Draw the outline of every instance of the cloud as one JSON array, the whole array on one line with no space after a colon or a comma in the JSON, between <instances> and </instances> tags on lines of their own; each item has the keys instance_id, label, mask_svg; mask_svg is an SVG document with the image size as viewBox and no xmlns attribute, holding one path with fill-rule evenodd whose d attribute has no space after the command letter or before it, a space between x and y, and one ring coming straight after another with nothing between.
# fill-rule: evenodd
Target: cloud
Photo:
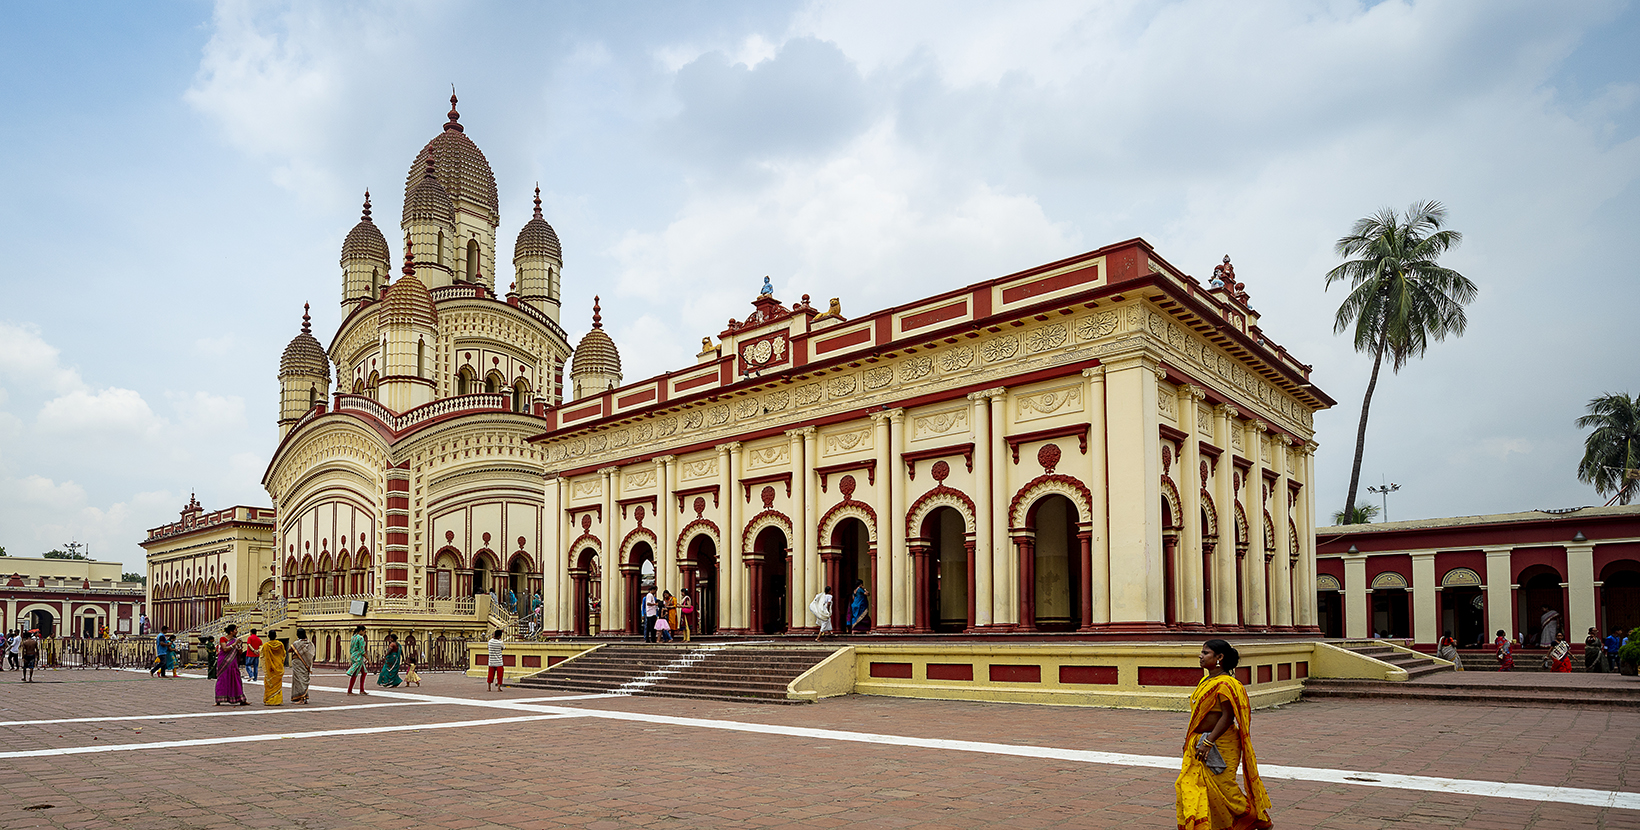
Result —
<instances>
[{"instance_id":1,"label":"cloud","mask_svg":"<svg viewBox=\"0 0 1640 830\"><path fill-rule=\"evenodd\" d=\"M37 425L43 432L85 438L115 438L153 435L163 424L138 391L119 388L108 388L96 392L78 391L49 400L41 409L37 417Z\"/></svg>"},{"instance_id":2,"label":"cloud","mask_svg":"<svg viewBox=\"0 0 1640 830\"><path fill-rule=\"evenodd\" d=\"M9 379L15 382L60 393L83 391L86 387L77 370L60 365L60 351L41 338L38 326L0 322L0 379Z\"/></svg>"},{"instance_id":3,"label":"cloud","mask_svg":"<svg viewBox=\"0 0 1640 830\"><path fill-rule=\"evenodd\" d=\"M201 391L188 394L172 394L168 396L173 408L177 411L179 425L188 431L203 430L228 430L241 429L247 426L244 399L237 396L223 396Z\"/></svg>"}]
</instances>

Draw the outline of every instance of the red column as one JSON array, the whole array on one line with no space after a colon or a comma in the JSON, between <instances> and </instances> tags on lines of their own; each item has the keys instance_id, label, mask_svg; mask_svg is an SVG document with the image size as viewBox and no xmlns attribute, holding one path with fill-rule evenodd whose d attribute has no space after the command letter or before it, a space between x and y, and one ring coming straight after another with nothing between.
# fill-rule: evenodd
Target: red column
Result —
<instances>
[{"instance_id":1,"label":"red column","mask_svg":"<svg viewBox=\"0 0 1640 830\"><path fill-rule=\"evenodd\" d=\"M1035 587L1034 564L1034 539L1022 538L1015 540L1019 563L1020 582L1019 591L1019 619L1018 626L1020 630L1031 632L1036 631L1034 601Z\"/></svg>"},{"instance_id":2,"label":"red column","mask_svg":"<svg viewBox=\"0 0 1640 830\"><path fill-rule=\"evenodd\" d=\"M749 589L747 593L749 605L748 623L749 633L759 635L763 633L763 572L762 554L746 556L746 566L748 570Z\"/></svg>"},{"instance_id":3,"label":"red column","mask_svg":"<svg viewBox=\"0 0 1640 830\"><path fill-rule=\"evenodd\" d=\"M1078 532L1079 549L1081 566L1078 582L1080 605L1080 628L1085 631L1093 629L1092 617L1093 613L1092 593L1093 589L1091 543L1091 531Z\"/></svg>"},{"instance_id":4,"label":"red column","mask_svg":"<svg viewBox=\"0 0 1640 830\"><path fill-rule=\"evenodd\" d=\"M909 551L913 565L913 633L927 633L931 630L929 624L929 612L932 602L928 550L925 545L913 545Z\"/></svg>"},{"instance_id":5,"label":"red column","mask_svg":"<svg viewBox=\"0 0 1640 830\"><path fill-rule=\"evenodd\" d=\"M1244 575L1246 551L1238 547L1236 554L1237 565L1236 570L1236 625L1245 627L1245 615L1243 598L1244 590ZM1369 598L1369 627L1370 625L1370 596Z\"/></svg>"}]
</instances>

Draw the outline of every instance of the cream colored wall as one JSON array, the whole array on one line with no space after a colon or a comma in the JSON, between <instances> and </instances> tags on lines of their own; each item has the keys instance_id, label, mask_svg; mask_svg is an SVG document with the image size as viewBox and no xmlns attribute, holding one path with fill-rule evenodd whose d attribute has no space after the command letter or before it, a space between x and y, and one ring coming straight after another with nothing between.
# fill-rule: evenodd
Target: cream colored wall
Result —
<instances>
[{"instance_id":1,"label":"cream colored wall","mask_svg":"<svg viewBox=\"0 0 1640 830\"><path fill-rule=\"evenodd\" d=\"M120 583L123 568L120 563L85 560L54 559L8 556L0 559L0 573L21 575L27 579L37 579L42 576L48 579L66 579L78 581L107 582Z\"/></svg>"},{"instance_id":2,"label":"cream colored wall","mask_svg":"<svg viewBox=\"0 0 1640 830\"><path fill-rule=\"evenodd\" d=\"M1207 481L1219 515L1214 574L1215 621L1234 621L1234 502L1243 501L1251 532L1245 601L1249 624L1313 624L1313 609L1295 605L1283 522L1311 514L1308 455L1285 435L1309 436L1309 413L1141 302L971 339L888 355L873 364L856 364L635 420L561 435L543 444L548 470L587 470L548 487L565 511L604 506L591 531L605 549L605 621L621 619L620 541L636 526L615 509L611 487L625 496L632 476L651 476L654 460L614 465L633 454L634 433L644 430L644 453L710 445L675 457L676 490L717 483L721 500L701 515L719 526L723 626L739 629L747 624L747 579L742 557L756 540L745 524L764 511L758 484L748 496L739 481L780 473L794 475L791 494L778 482L771 507L793 526L792 624L811 622L803 608L823 571L819 519L843 500L833 473L822 492L814 467L875 461L875 483L863 469L850 471L857 484L852 500L877 512L877 625L911 627L915 600L905 518L935 486L930 468L941 459L950 469L945 485L968 496L962 533L975 536L976 622L1011 626L1019 621L1016 541L1029 536L1013 503L1023 487L1044 473L1036 453L1049 442L1061 450L1056 472L1084 483L1093 496L1076 517L1091 535L1093 621L1153 625L1163 620L1160 424L1166 423L1223 450ZM1199 451L1179 445L1172 473L1186 497L1180 549L1180 620L1202 620L1200 564L1201 541ZM1090 424L1091 444L1084 453L1074 437L1022 442L1017 463L1004 438L1074 424ZM685 505L660 553L662 586L680 585L676 531L695 517ZM859 415L819 427L810 439L787 430L742 443L736 436L850 411ZM1011 376L1095 357L1101 366L1009 388ZM999 387L907 408L877 405L994 381ZM1278 547L1265 564L1263 481L1266 468L1278 474L1269 503ZM569 568L568 542L582 533L559 514L565 535L547 564L549 581ZM1253 467L1239 493L1231 488L1231 456L1248 457ZM950 454L917 462L913 478L900 454L950 447ZM1312 586L1313 550L1300 543L1298 581ZM1168 365L1190 370L1202 387L1169 382ZM1278 604L1271 620L1261 597L1266 579ZM1240 406L1205 407L1209 393L1237 400ZM1285 501L1289 480L1301 487L1290 514ZM973 471L957 447L973 444ZM1106 480L1145 486L1103 487Z\"/></svg>"}]
</instances>

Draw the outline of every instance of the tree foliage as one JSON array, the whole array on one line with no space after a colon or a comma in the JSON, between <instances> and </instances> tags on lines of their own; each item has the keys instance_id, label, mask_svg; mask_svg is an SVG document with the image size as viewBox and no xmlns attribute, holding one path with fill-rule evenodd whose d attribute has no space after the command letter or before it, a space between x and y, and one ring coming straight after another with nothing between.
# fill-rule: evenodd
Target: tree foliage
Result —
<instances>
[{"instance_id":1,"label":"tree foliage","mask_svg":"<svg viewBox=\"0 0 1640 830\"><path fill-rule=\"evenodd\" d=\"M1361 504L1354 507L1348 512L1341 510L1333 514L1333 525L1347 525L1371 523L1376 518L1380 512L1379 506L1370 504Z\"/></svg>"},{"instance_id":2,"label":"tree foliage","mask_svg":"<svg viewBox=\"0 0 1640 830\"><path fill-rule=\"evenodd\" d=\"M1326 286L1345 282L1350 290L1335 315L1335 333L1351 332L1356 350L1375 355L1371 376L1363 399L1352 472L1343 515L1354 516L1370 405L1384 357L1389 356L1392 371L1397 371L1411 359L1423 356L1430 343L1463 333L1468 323L1464 308L1479 292L1474 283L1459 273L1438 264L1439 258L1462 241L1459 232L1444 228L1447 210L1437 201L1412 204L1403 216L1388 207L1357 221L1348 234L1337 241L1334 249L1339 256L1349 258L1326 275Z\"/></svg>"},{"instance_id":3,"label":"tree foliage","mask_svg":"<svg viewBox=\"0 0 1640 830\"><path fill-rule=\"evenodd\" d=\"M43 554L43 558L50 559L75 560L90 560L89 556L77 551L73 552L66 552L58 549L54 549Z\"/></svg>"},{"instance_id":4,"label":"tree foliage","mask_svg":"<svg viewBox=\"0 0 1640 830\"><path fill-rule=\"evenodd\" d=\"M1578 479L1593 485L1602 497L1613 493L1621 504L1628 504L1640 495L1640 476L1640 458L1640 395L1631 397L1623 393L1601 395L1589 401L1586 408L1588 413L1576 420L1577 427L1594 430L1585 439L1585 452L1578 465Z\"/></svg>"},{"instance_id":5,"label":"tree foliage","mask_svg":"<svg viewBox=\"0 0 1640 830\"><path fill-rule=\"evenodd\" d=\"M133 582L147 585L147 575L131 572L122 573L121 581L129 583Z\"/></svg>"}]
</instances>

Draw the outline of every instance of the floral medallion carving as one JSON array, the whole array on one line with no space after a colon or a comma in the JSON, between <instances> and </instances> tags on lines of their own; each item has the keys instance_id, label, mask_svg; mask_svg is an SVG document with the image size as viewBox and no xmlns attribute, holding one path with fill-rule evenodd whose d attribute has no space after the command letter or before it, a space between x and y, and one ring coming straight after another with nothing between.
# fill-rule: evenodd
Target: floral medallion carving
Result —
<instances>
[{"instance_id":1,"label":"floral medallion carving","mask_svg":"<svg viewBox=\"0 0 1640 830\"><path fill-rule=\"evenodd\" d=\"M939 460L930 469L930 476L937 482L943 483L950 474L950 466L945 460Z\"/></svg>"},{"instance_id":2,"label":"floral medallion carving","mask_svg":"<svg viewBox=\"0 0 1640 830\"><path fill-rule=\"evenodd\" d=\"M1118 315L1114 311L1097 312L1084 320L1076 327L1076 334L1079 339L1089 340L1110 335L1115 331L1118 325Z\"/></svg>"},{"instance_id":3,"label":"floral medallion carving","mask_svg":"<svg viewBox=\"0 0 1640 830\"><path fill-rule=\"evenodd\" d=\"M891 367L874 367L864 371L863 382L866 389L873 390L882 388L892 381L894 373Z\"/></svg>"},{"instance_id":4,"label":"floral medallion carving","mask_svg":"<svg viewBox=\"0 0 1640 830\"><path fill-rule=\"evenodd\" d=\"M851 475L846 475L839 481L839 489L845 500L851 499L856 489L857 485L856 479Z\"/></svg>"},{"instance_id":5,"label":"floral medallion carving","mask_svg":"<svg viewBox=\"0 0 1640 830\"><path fill-rule=\"evenodd\" d=\"M974 348L967 346L959 346L946 350L941 356L941 369L946 372L953 372L965 369L972 364L974 356Z\"/></svg>"},{"instance_id":6,"label":"floral medallion carving","mask_svg":"<svg viewBox=\"0 0 1640 830\"><path fill-rule=\"evenodd\" d=\"M760 498L764 509L772 509L773 504L776 497L776 490L771 486L765 486L760 492Z\"/></svg>"},{"instance_id":7,"label":"floral medallion carving","mask_svg":"<svg viewBox=\"0 0 1640 830\"><path fill-rule=\"evenodd\" d=\"M925 357L915 357L905 361L901 368L901 379L906 382L915 381L927 376L932 370L932 359Z\"/></svg>"},{"instance_id":8,"label":"floral medallion carving","mask_svg":"<svg viewBox=\"0 0 1640 830\"><path fill-rule=\"evenodd\" d=\"M816 383L798 387L794 392L796 400L799 405L805 405L812 404L820 400L822 394L822 390L820 384Z\"/></svg>"},{"instance_id":9,"label":"floral medallion carving","mask_svg":"<svg viewBox=\"0 0 1640 830\"><path fill-rule=\"evenodd\" d=\"M1067 337L1067 327L1063 324L1053 324L1034 331L1027 335L1025 343L1028 351L1032 353L1040 352L1059 347L1064 343Z\"/></svg>"},{"instance_id":10,"label":"floral medallion carving","mask_svg":"<svg viewBox=\"0 0 1640 830\"><path fill-rule=\"evenodd\" d=\"M1045 473L1051 474L1055 472L1057 466L1062 456L1062 452L1055 442L1043 445L1038 451L1037 456L1038 463L1043 467Z\"/></svg>"},{"instance_id":11,"label":"floral medallion carving","mask_svg":"<svg viewBox=\"0 0 1640 830\"><path fill-rule=\"evenodd\" d=\"M1014 357L1018 353L1019 343L1017 338L1011 335L1004 335L987 340L981 347L981 354L986 362L996 362Z\"/></svg>"},{"instance_id":12,"label":"floral medallion carving","mask_svg":"<svg viewBox=\"0 0 1640 830\"><path fill-rule=\"evenodd\" d=\"M852 394L857 388L857 379L853 374L833 377L828 384L828 390L832 398L843 397Z\"/></svg>"}]
</instances>

